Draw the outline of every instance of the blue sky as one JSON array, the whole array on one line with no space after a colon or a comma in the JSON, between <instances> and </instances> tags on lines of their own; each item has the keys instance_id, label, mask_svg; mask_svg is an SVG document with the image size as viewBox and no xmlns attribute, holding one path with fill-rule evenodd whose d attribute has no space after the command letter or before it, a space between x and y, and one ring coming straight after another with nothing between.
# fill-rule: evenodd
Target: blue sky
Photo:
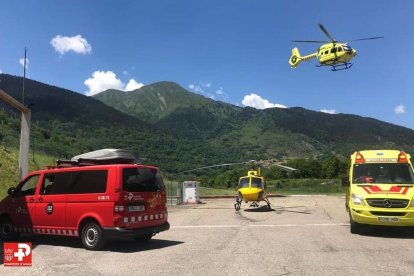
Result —
<instances>
[{"instance_id":1,"label":"blue sky","mask_svg":"<svg viewBox=\"0 0 414 276\"><path fill-rule=\"evenodd\" d=\"M414 36L410 30L414 24L414 2L408 0L388 1L382 0L348 1L247 1L243 0L177 1L166 0L162 1L54 1L50 0L32 1L1 0L0 13L1 22L0 35L0 72L22 76L23 70L21 63L26 45L28 52L28 75L31 79L90 95L110 87L127 90L164 80L176 82L188 90L222 101L241 106L250 105L259 108L274 106L283 107L300 106L310 110L366 116L414 129L414 101L413 92L414 72L411 54L414 44ZM318 26L321 22L336 40L345 40L384 35L385 39L350 43L358 52L351 69L332 73L329 68L317 68L315 60L301 63L296 69L291 69L288 63L292 48L297 46L302 55L312 53L318 48L317 44L294 44L291 40L326 40Z\"/></svg>"}]
</instances>

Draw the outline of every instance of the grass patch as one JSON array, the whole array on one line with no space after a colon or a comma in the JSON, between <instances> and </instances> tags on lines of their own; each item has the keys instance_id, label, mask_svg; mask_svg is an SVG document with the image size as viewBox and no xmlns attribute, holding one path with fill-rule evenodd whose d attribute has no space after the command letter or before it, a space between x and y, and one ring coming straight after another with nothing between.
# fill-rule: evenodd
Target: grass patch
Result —
<instances>
[{"instance_id":1,"label":"grass patch","mask_svg":"<svg viewBox=\"0 0 414 276\"><path fill-rule=\"evenodd\" d=\"M281 179L283 180L269 181L267 183L268 187L267 191L271 193L292 194L341 194L345 192L344 186L343 188L339 179Z\"/></svg>"},{"instance_id":2,"label":"grass patch","mask_svg":"<svg viewBox=\"0 0 414 276\"><path fill-rule=\"evenodd\" d=\"M19 182L19 150L15 148L6 148L0 145L0 199L3 199L7 194L7 190L11 187L15 187ZM46 165L50 165L55 164L55 160L50 156L40 153L36 152L33 160L33 152L30 152L29 157L29 172L36 170L44 169Z\"/></svg>"},{"instance_id":3,"label":"grass patch","mask_svg":"<svg viewBox=\"0 0 414 276\"><path fill-rule=\"evenodd\" d=\"M200 187L200 196L236 196L238 192L233 189L214 188L206 187Z\"/></svg>"}]
</instances>

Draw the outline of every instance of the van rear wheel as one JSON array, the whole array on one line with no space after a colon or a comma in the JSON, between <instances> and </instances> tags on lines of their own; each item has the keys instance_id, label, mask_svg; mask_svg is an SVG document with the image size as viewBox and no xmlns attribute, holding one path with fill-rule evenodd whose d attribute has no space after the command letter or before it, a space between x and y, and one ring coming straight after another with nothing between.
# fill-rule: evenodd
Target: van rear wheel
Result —
<instances>
[{"instance_id":1,"label":"van rear wheel","mask_svg":"<svg viewBox=\"0 0 414 276\"><path fill-rule=\"evenodd\" d=\"M14 225L12 221L9 218L5 217L7 218L2 218L0 221L0 236L1 240L6 241L10 241L18 239L19 233L15 232L14 229Z\"/></svg>"},{"instance_id":2,"label":"van rear wheel","mask_svg":"<svg viewBox=\"0 0 414 276\"><path fill-rule=\"evenodd\" d=\"M97 250L101 249L104 245L105 241L102 229L101 228L97 223L93 222L88 222L82 227L81 238L82 242L85 248L89 250Z\"/></svg>"}]
</instances>

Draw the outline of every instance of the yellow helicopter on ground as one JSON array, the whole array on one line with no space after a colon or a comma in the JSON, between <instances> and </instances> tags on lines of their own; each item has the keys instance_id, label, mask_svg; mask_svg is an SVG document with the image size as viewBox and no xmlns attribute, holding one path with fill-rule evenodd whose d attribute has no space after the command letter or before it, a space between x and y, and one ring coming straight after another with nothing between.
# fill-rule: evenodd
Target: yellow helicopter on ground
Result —
<instances>
[{"instance_id":1,"label":"yellow helicopter on ground","mask_svg":"<svg viewBox=\"0 0 414 276\"><path fill-rule=\"evenodd\" d=\"M331 66L333 71L343 70L351 68L353 64L349 62L357 55L356 49L354 49L345 42L338 41L333 38L327 31L322 24L318 24L319 27L329 39L329 41L303 40L293 40L293 42L316 43L326 43L319 47L316 53L308 54L310 55L301 56L299 52L298 48L292 49L292 54L289 60L289 62L292 68L296 68L300 62L316 58L319 63L318 67L325 66ZM360 39L348 40L349 41L358 41L379 39L384 37L371 37L369 38L364 38Z\"/></svg>"},{"instance_id":2,"label":"yellow helicopter on ground","mask_svg":"<svg viewBox=\"0 0 414 276\"><path fill-rule=\"evenodd\" d=\"M267 168L271 166L275 166L279 168L289 172L296 171L297 169L290 167L282 165L274 159L270 159L268 160L259 160L261 161L251 160L246 162L230 163L220 164L197 168L189 170L182 172L183 173L204 169L218 167L223 167L237 165L249 165L252 169L248 170L247 175L240 177L237 188L237 192L236 201L234 205L236 211L240 210L242 202L246 203L251 202L250 207L258 207L260 201L265 201L270 211L271 207L266 190L266 184L263 176L260 175L260 168L262 167Z\"/></svg>"}]
</instances>

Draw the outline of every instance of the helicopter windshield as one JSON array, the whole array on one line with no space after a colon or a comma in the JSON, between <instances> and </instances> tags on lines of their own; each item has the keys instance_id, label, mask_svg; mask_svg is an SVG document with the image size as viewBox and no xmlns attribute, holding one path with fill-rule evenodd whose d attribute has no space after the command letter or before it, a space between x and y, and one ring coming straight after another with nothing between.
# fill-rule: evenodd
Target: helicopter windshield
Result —
<instances>
[{"instance_id":1,"label":"helicopter windshield","mask_svg":"<svg viewBox=\"0 0 414 276\"><path fill-rule=\"evenodd\" d=\"M246 178L241 178L239 182L239 188L248 188L249 186L249 179L251 178L247 177L244 177Z\"/></svg>"},{"instance_id":2,"label":"helicopter windshield","mask_svg":"<svg viewBox=\"0 0 414 276\"><path fill-rule=\"evenodd\" d=\"M351 47L348 45L344 45L343 47L344 51L352 51L352 47Z\"/></svg>"},{"instance_id":3,"label":"helicopter windshield","mask_svg":"<svg viewBox=\"0 0 414 276\"><path fill-rule=\"evenodd\" d=\"M253 188L263 188L263 186L262 179L260 178L252 177L251 186Z\"/></svg>"}]
</instances>

